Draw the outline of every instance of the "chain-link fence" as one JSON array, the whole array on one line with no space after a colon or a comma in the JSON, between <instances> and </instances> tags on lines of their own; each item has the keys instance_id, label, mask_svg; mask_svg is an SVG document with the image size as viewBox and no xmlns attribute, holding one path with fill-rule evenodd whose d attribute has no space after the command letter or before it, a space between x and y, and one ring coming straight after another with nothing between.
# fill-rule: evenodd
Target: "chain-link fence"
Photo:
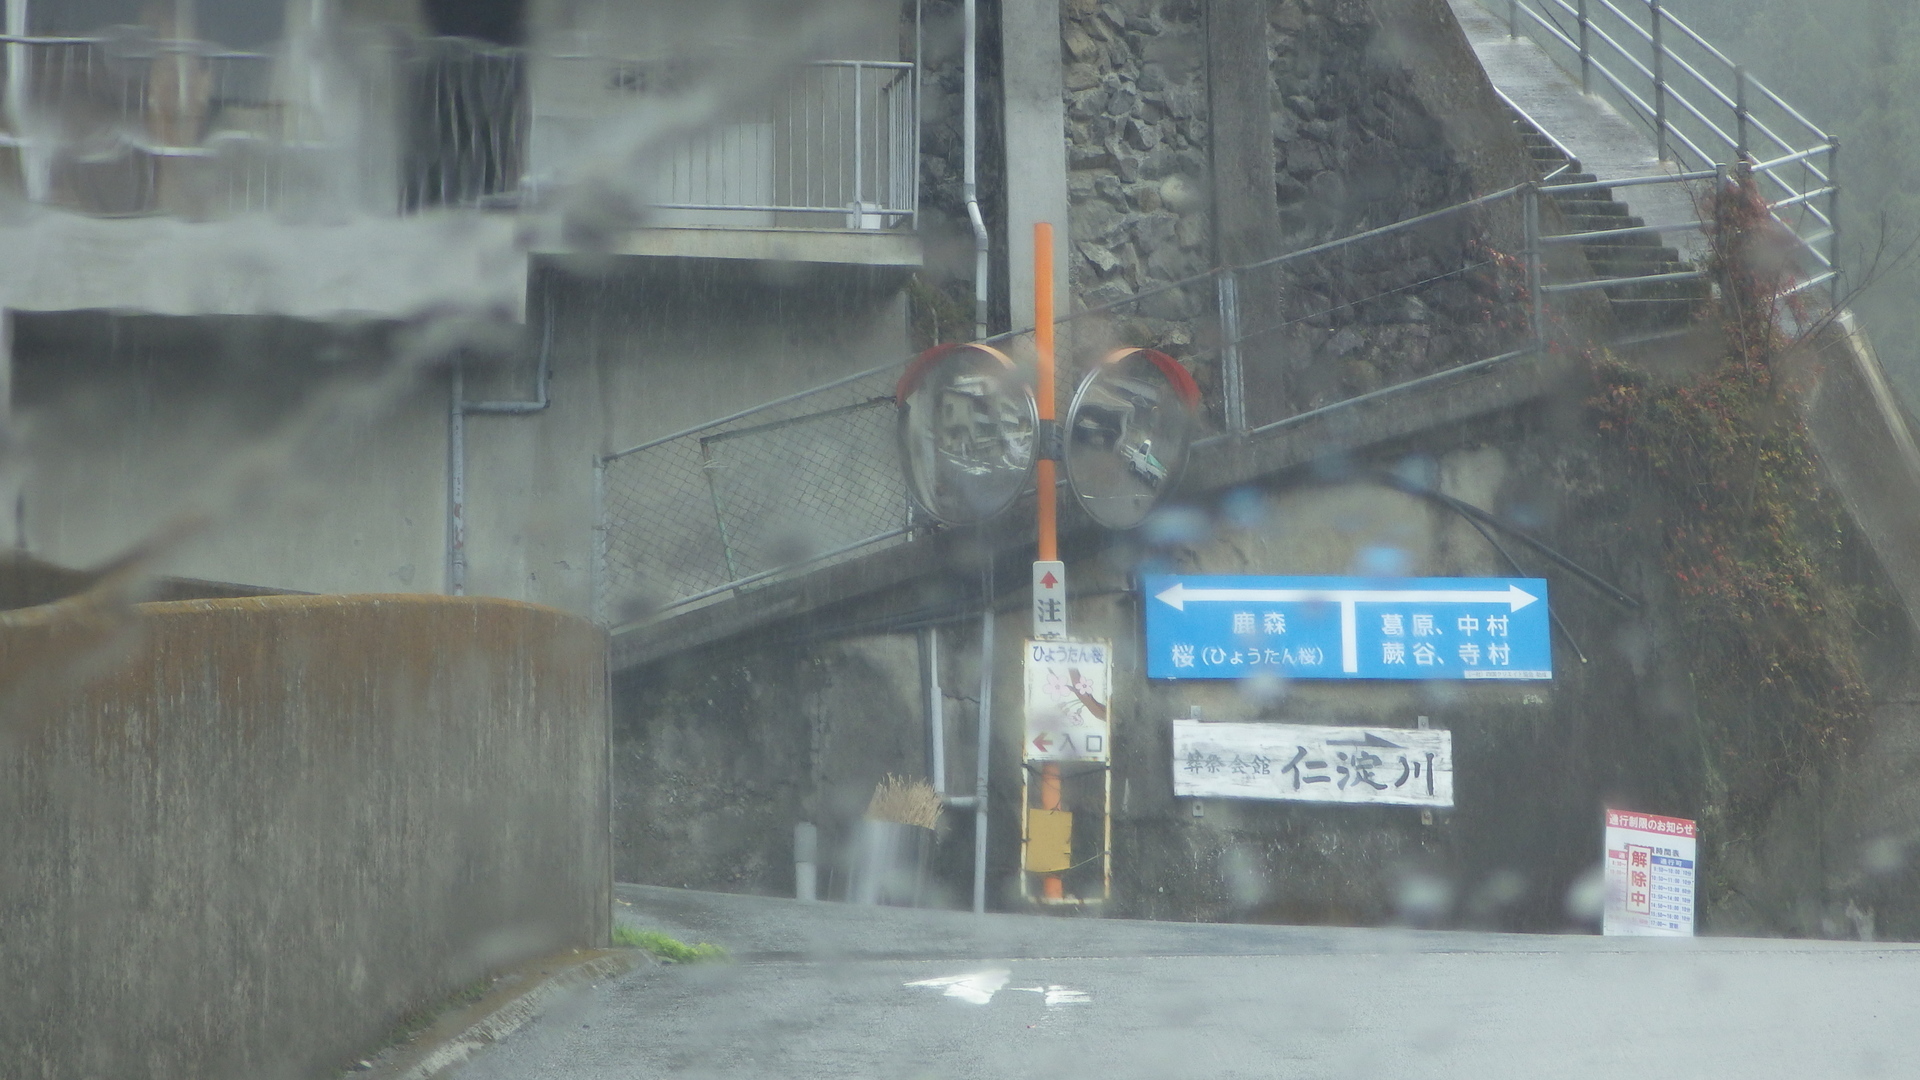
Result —
<instances>
[{"instance_id":1,"label":"chain-link fence","mask_svg":"<svg viewBox=\"0 0 1920 1080\"><path fill-rule=\"evenodd\" d=\"M596 604L601 620L618 625L659 607L697 603L799 566L813 567L900 540L914 524L895 437L894 387L902 365L892 365L848 378L604 458L597 481L601 529Z\"/></svg>"},{"instance_id":2,"label":"chain-link fence","mask_svg":"<svg viewBox=\"0 0 1920 1080\"><path fill-rule=\"evenodd\" d=\"M1531 183L1250 265L1220 268L1060 319L1057 397L1063 409L1086 366L1119 345L1161 348L1191 369L1202 387L1211 438L1256 438L1363 399L1427 386L1463 370L1483 368L1547 348L1563 306L1588 303L1576 294L1601 292L1624 333L1645 331L1625 317L1655 300L1672 308L1674 329L1684 333L1699 300L1710 293L1707 269L1668 269L1677 255L1660 245L1662 233L1622 216L1620 228L1583 229L1570 214L1554 229L1543 228L1543 206L1564 189L1588 213L1608 194L1601 182L1555 186ZM893 392L904 360L601 459L597 610L614 627L659 610L690 605L911 539L918 528L900 466ZM1724 169L1612 183L1633 191L1650 184L1733 185L1738 173ZM1016 357L1030 356L1031 331L988 339ZM1820 260L1809 258L1793 293L1830 280ZM1619 236L1650 250L1645 260L1629 259ZM1580 248L1585 258L1562 257L1555 249Z\"/></svg>"}]
</instances>

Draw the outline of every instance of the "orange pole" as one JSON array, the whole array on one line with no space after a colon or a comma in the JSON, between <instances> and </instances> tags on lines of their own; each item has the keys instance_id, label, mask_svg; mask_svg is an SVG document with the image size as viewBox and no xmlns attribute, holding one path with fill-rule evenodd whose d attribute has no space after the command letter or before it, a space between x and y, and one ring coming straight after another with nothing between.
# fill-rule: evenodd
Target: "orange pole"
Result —
<instances>
[{"instance_id":1,"label":"orange pole","mask_svg":"<svg viewBox=\"0 0 1920 1080\"><path fill-rule=\"evenodd\" d=\"M1053 235L1050 223L1041 222L1034 225L1034 283L1035 341L1037 362L1036 397L1038 416L1046 427L1056 419L1055 402L1054 312L1053 299ZM1038 505L1037 513L1038 561L1057 561L1056 461L1042 458L1036 466Z\"/></svg>"},{"instance_id":2,"label":"orange pole","mask_svg":"<svg viewBox=\"0 0 1920 1080\"><path fill-rule=\"evenodd\" d=\"M1034 284L1035 340L1037 364L1035 393L1038 416L1044 427L1056 419L1053 284L1053 235L1050 223L1040 222L1034 226ZM1056 461L1042 457L1036 464L1037 496L1037 560L1057 561L1057 504ZM1049 762L1042 765L1040 789L1041 809L1060 810L1062 780L1058 763ZM1046 874L1042 879L1042 897L1053 901L1064 898L1064 882L1058 874Z\"/></svg>"}]
</instances>

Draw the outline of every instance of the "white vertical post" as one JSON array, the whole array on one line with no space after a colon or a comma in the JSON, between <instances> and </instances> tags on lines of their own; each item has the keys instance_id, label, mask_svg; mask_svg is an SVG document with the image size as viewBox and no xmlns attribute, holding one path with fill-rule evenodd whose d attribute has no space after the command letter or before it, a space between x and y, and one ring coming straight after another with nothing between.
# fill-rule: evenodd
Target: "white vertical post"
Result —
<instances>
[{"instance_id":1,"label":"white vertical post","mask_svg":"<svg viewBox=\"0 0 1920 1080\"><path fill-rule=\"evenodd\" d=\"M1837 163L1840 146L1840 137L1834 136L1828 139L1827 167L1827 181L1829 189L1827 203L1829 227L1828 256L1835 276L1829 290L1836 303L1843 297L1844 280L1841 259L1841 228L1838 202L1840 191Z\"/></svg>"},{"instance_id":2,"label":"white vertical post","mask_svg":"<svg viewBox=\"0 0 1920 1080\"><path fill-rule=\"evenodd\" d=\"M863 123L863 67L856 61L853 65L853 208L855 216L854 224L855 228L866 228L866 222L863 189L863 177L865 158Z\"/></svg>"},{"instance_id":3,"label":"white vertical post","mask_svg":"<svg viewBox=\"0 0 1920 1080\"><path fill-rule=\"evenodd\" d=\"M23 135L28 79L28 60L27 45L10 42L6 47L7 75L5 91L5 113L16 136ZM5 0L5 30L9 37L20 38L28 35L28 0Z\"/></svg>"},{"instance_id":4,"label":"white vertical post","mask_svg":"<svg viewBox=\"0 0 1920 1080\"><path fill-rule=\"evenodd\" d=\"M813 823L801 822L794 826L794 851L796 886L796 899L805 902L811 902L817 900L817 859L818 837L817 828Z\"/></svg>"},{"instance_id":5,"label":"white vertical post","mask_svg":"<svg viewBox=\"0 0 1920 1080\"><path fill-rule=\"evenodd\" d=\"M1666 89L1664 77L1663 14L1660 0L1649 0L1653 77L1657 159L1663 162L1668 159L1667 144Z\"/></svg>"},{"instance_id":6,"label":"white vertical post","mask_svg":"<svg viewBox=\"0 0 1920 1080\"><path fill-rule=\"evenodd\" d=\"M1545 319L1541 249L1539 202L1539 186L1537 182L1526 185L1523 200L1523 219L1527 283L1529 294L1529 313L1533 343L1537 349L1545 345L1547 334Z\"/></svg>"},{"instance_id":7,"label":"white vertical post","mask_svg":"<svg viewBox=\"0 0 1920 1080\"><path fill-rule=\"evenodd\" d=\"M1590 20L1587 8L1587 0L1578 0L1577 12L1579 49L1581 69L1581 84L1583 93L1591 93L1590 76L1591 62L1590 39Z\"/></svg>"},{"instance_id":8,"label":"white vertical post","mask_svg":"<svg viewBox=\"0 0 1920 1080\"><path fill-rule=\"evenodd\" d=\"M1736 160L1743 161L1747 158L1749 113L1747 102L1747 75L1744 65L1736 65L1734 71L1736 86L1736 104L1735 108L1737 129L1736 148Z\"/></svg>"}]
</instances>

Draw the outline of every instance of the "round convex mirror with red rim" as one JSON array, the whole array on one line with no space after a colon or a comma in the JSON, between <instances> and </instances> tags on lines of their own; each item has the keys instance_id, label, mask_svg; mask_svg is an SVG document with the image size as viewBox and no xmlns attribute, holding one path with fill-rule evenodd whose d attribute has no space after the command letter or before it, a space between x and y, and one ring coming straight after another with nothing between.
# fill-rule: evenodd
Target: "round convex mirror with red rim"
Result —
<instances>
[{"instance_id":1,"label":"round convex mirror with red rim","mask_svg":"<svg viewBox=\"0 0 1920 1080\"><path fill-rule=\"evenodd\" d=\"M1128 529L1138 526L1179 481L1198 422L1199 390L1190 373L1169 355L1150 349L1130 348L1113 351L1081 381L1068 411L1063 467L1077 503L1096 522L1109 528Z\"/></svg>"},{"instance_id":2,"label":"round convex mirror with red rim","mask_svg":"<svg viewBox=\"0 0 1920 1080\"><path fill-rule=\"evenodd\" d=\"M900 446L908 487L918 505L935 520L951 525L971 524L991 518L1008 507L1032 481L1037 408L1031 392L1007 355L988 346L973 344L939 345L920 355L906 370L896 389Z\"/></svg>"}]
</instances>

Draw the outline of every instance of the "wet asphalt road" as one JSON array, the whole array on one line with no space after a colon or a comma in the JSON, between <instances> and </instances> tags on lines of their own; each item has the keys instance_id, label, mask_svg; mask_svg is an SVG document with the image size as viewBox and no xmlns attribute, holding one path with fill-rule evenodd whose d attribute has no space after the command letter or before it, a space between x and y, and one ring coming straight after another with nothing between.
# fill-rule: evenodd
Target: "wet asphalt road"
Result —
<instances>
[{"instance_id":1,"label":"wet asphalt road","mask_svg":"<svg viewBox=\"0 0 1920 1080\"><path fill-rule=\"evenodd\" d=\"M1313 1077L1471 1078L1894 1077L1920 1075L1920 946L1726 939L1688 941L1135 922L875 909L621 885L618 919L731 949L733 964L645 967L566 1002L457 1072L460 1080L691 1077L950 1078Z\"/></svg>"}]
</instances>

